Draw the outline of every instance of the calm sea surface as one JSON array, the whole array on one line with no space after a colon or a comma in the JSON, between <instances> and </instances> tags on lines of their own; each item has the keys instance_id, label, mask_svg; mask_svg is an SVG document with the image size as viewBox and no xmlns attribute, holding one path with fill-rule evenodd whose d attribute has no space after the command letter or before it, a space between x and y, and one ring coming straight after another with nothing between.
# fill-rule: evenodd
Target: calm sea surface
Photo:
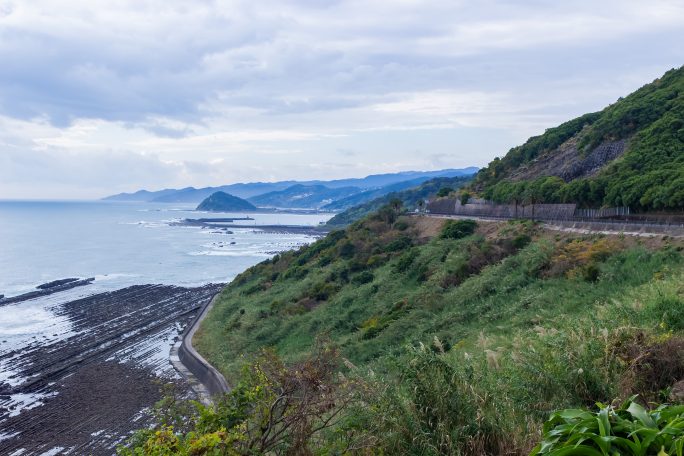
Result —
<instances>
[{"instance_id":1,"label":"calm sea surface","mask_svg":"<svg viewBox=\"0 0 684 456\"><path fill-rule=\"evenodd\" d=\"M71 277L96 277L95 285L82 288L115 289L134 284L155 283L182 285L197 285L212 282L227 282L248 267L267 258L277 251L289 249L312 241L311 237L303 235L263 233L248 226L256 224L284 224L317 225L331 217L326 214L309 215L289 214L250 214L254 221L236 222L245 224L245 229L233 229L233 234L194 227L170 226L169 222L184 218L244 216L244 214L208 213L193 212L190 205L139 203L77 202L22 202L0 201L0 293L9 296L32 290L36 285L56 279Z\"/></svg>"}]
</instances>

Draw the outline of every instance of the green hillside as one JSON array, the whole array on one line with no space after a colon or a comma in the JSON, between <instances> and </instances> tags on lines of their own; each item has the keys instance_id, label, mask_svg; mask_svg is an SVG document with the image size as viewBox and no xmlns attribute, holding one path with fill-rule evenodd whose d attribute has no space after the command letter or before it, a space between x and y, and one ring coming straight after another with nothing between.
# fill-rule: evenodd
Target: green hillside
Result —
<instances>
[{"instance_id":1,"label":"green hillside","mask_svg":"<svg viewBox=\"0 0 684 456\"><path fill-rule=\"evenodd\" d=\"M435 178L409 189L389 193L383 196L361 204L357 205L337 214L327 222L328 227L342 227L354 222L376 211L393 200L397 200L401 202L404 208L411 210L418 208L420 204L430 197L433 196L442 189L448 189L455 190L462 187L472 180L472 176L466 176L462 177L448 177Z\"/></svg>"},{"instance_id":2,"label":"green hillside","mask_svg":"<svg viewBox=\"0 0 684 456\"><path fill-rule=\"evenodd\" d=\"M243 199L221 191L219 191L212 194L201 202L195 210L202 211L227 212L255 211L258 207Z\"/></svg>"},{"instance_id":3,"label":"green hillside","mask_svg":"<svg viewBox=\"0 0 684 456\"><path fill-rule=\"evenodd\" d=\"M628 206L635 210L647 211L684 210L684 67L671 71L599 112L585 115L548 130L544 134L531 138L523 145L512 149L502 158L497 158L477 174L474 188L487 198L500 202L526 201L533 202L576 202L585 207ZM613 157L611 152L624 146L625 151Z\"/></svg>"},{"instance_id":4,"label":"green hillside","mask_svg":"<svg viewBox=\"0 0 684 456\"><path fill-rule=\"evenodd\" d=\"M632 364L647 351L667 352L672 344L684 344L684 304L682 243L665 237L646 241L622 236L589 236L549 231L530 222L490 223L457 222L421 217L404 217L388 206L379 212L298 251L285 253L247 270L225 289L195 339L195 346L235 384L245 385L244 362L273 363L273 356L298 366L309 365L320 336L332 343L344 364L334 364L348 379L355 378L358 398L372 407L346 407L335 431L307 444L323 452L338 448L340 434L358 437L355 430L373 438L373 449L389 454L526 454L538 439L542 423L556 408L588 406L637 393L656 400L684 374L684 356L652 361L651 367ZM664 363L668 370L651 382L652 372ZM265 348L273 350L268 358L255 358Z\"/></svg>"},{"instance_id":5,"label":"green hillside","mask_svg":"<svg viewBox=\"0 0 684 456\"><path fill-rule=\"evenodd\" d=\"M427 197L458 188L467 181L437 179L341 213L330 224L347 225L306 247L282 253L245 271L224 289L193 340L196 347L235 387L213 407L179 406L172 399L161 405L157 428L136 434L133 447L173 450L134 454L470 455L671 454L660 449L684 448L684 331L684 238L664 235L582 234L554 229L531 221L479 222L406 214ZM678 197L682 182L682 69L673 71L599 113L586 115L530 140L478 174L470 189L495 200L574 201L584 205L629 204L639 210L680 210ZM673 403L672 408L656 409L660 403Z\"/></svg>"}]
</instances>

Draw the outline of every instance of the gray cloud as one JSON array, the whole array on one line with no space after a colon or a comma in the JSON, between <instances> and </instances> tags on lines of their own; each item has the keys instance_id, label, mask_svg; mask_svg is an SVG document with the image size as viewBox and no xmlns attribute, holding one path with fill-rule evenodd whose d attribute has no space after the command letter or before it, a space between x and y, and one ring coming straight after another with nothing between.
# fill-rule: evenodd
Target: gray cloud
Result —
<instances>
[{"instance_id":1,"label":"gray cloud","mask_svg":"<svg viewBox=\"0 0 684 456\"><path fill-rule=\"evenodd\" d=\"M18 167L17 149L26 157L46 159L45 165L70 175L66 166L76 153L97 175L99 159L130 164L128 168L153 169L167 184L201 185L210 179L261 179L289 172L301 177L313 167L324 177L342 177L350 149L366 161L353 167L359 173L412 166L429 167L452 163L481 164L527 137L563 120L602 107L684 61L683 47L663 44L683 42L684 5L678 1L588 1L555 2L487 0L480 2L453 1L307 0L208 0L189 3L176 0L63 2L0 0L0 118L0 155ZM106 184L118 188L139 185L138 175L121 173ZM310 168L265 157L294 155L312 161ZM28 186L39 176L23 166L16 176ZM94 191L87 177L71 176L75 195L79 180L91 195ZM245 173L211 173L224 163L244 169ZM15 181L12 195L20 192Z\"/></svg>"}]
</instances>

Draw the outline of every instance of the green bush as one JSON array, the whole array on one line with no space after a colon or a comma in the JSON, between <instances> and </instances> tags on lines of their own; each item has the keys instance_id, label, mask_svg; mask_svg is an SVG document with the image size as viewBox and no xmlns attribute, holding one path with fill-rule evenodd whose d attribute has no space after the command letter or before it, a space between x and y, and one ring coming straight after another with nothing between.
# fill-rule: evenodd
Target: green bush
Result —
<instances>
[{"instance_id":1,"label":"green bush","mask_svg":"<svg viewBox=\"0 0 684 456\"><path fill-rule=\"evenodd\" d=\"M383 249L387 252L394 252L404 250L412 246L412 239L407 236L402 236L392 241Z\"/></svg>"},{"instance_id":2,"label":"green bush","mask_svg":"<svg viewBox=\"0 0 684 456\"><path fill-rule=\"evenodd\" d=\"M679 298L675 296L662 296L656 301L654 309L656 314L662 316L662 321L669 329L676 330L680 330L684 329L684 302Z\"/></svg>"},{"instance_id":3,"label":"green bush","mask_svg":"<svg viewBox=\"0 0 684 456\"><path fill-rule=\"evenodd\" d=\"M446 239L459 239L474 233L477 226L477 222L470 219L463 220L448 220L442 228L440 237Z\"/></svg>"},{"instance_id":4,"label":"green bush","mask_svg":"<svg viewBox=\"0 0 684 456\"><path fill-rule=\"evenodd\" d=\"M454 189L450 187L442 187L437 193L437 197L445 197L449 195L450 193L454 191Z\"/></svg>"},{"instance_id":5,"label":"green bush","mask_svg":"<svg viewBox=\"0 0 684 456\"><path fill-rule=\"evenodd\" d=\"M339 248L339 255L343 258L348 259L354 256L355 250L356 252L355 245L348 241L342 244Z\"/></svg>"},{"instance_id":6,"label":"green bush","mask_svg":"<svg viewBox=\"0 0 684 456\"><path fill-rule=\"evenodd\" d=\"M416 253L412 251L407 251L401 256L399 258L395 264L394 262L393 268L395 272L402 273L407 271L412 264L415 258Z\"/></svg>"},{"instance_id":7,"label":"green bush","mask_svg":"<svg viewBox=\"0 0 684 456\"><path fill-rule=\"evenodd\" d=\"M361 285L372 282L374 280L374 276L372 272L368 271L364 271L354 276L353 275L351 282L356 285Z\"/></svg>"}]
</instances>

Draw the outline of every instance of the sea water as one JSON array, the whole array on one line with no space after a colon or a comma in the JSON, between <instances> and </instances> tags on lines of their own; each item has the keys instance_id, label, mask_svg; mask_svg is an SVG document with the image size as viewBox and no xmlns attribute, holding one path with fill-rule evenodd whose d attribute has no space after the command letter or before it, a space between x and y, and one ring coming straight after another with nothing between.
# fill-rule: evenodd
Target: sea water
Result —
<instances>
[{"instance_id":1,"label":"sea water","mask_svg":"<svg viewBox=\"0 0 684 456\"><path fill-rule=\"evenodd\" d=\"M63 278L96 278L91 284L0 307L0 355L21 352L24 348L38 344L48 346L75 334L70 321L56 310L64 303L87 296L139 284L165 284L183 286L197 286L209 283L227 283L247 268L282 251L299 247L316 239L310 235L264 232L253 225L304 225L315 226L331 218L330 214L240 213L206 213L194 211L192 205L170 204L94 202L30 202L0 201L0 293L8 297L35 290L36 285ZM243 227L225 230L175 225L184 218L242 218L247 216L254 220L235 221ZM39 405L49 396L38 394L15 394L0 400L0 407L13 407L14 414ZM146 341L141 345L150 356L168 357L170 345L181 329L173 327L162 339ZM12 358L5 357L0 363L0 383L14 387L27 381L15 367ZM148 346L158 345L157 350L150 350Z\"/></svg>"},{"instance_id":2,"label":"sea water","mask_svg":"<svg viewBox=\"0 0 684 456\"><path fill-rule=\"evenodd\" d=\"M240 213L206 213L193 211L191 205L173 204L90 202L26 202L0 201L0 294L11 296L32 290L39 284L67 277L96 277L94 288L116 289L135 284L156 283L187 286L229 281L246 268L271 256L275 252L298 247L313 240L309 235L268 233L253 228L249 225L316 225L329 219L331 214ZM247 217L255 220L234 222L245 227L231 230L233 234L198 227L174 226L172 222L188 218Z\"/></svg>"}]
</instances>

